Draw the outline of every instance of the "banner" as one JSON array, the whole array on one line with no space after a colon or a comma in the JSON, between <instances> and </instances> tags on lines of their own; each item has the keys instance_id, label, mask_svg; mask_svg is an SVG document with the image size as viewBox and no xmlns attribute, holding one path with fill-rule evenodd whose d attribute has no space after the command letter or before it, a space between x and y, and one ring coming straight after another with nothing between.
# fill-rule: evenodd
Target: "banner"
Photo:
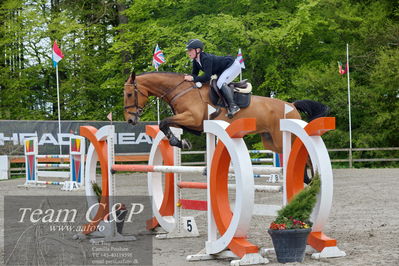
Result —
<instances>
[{"instance_id":1,"label":"banner","mask_svg":"<svg viewBox=\"0 0 399 266\"><path fill-rule=\"evenodd\" d=\"M25 138L36 136L38 137L39 151L40 154L59 154L59 143L62 143L62 154L69 154L69 139L71 135L80 135L80 126L92 126L98 129L103 126L111 124L110 122L92 121L61 121L62 127L61 136L58 132L58 121L39 121L17 120L0 120L0 155L24 155L23 142ZM115 139L115 149L116 153L149 153L152 144L152 140L145 132L145 126L151 124L156 124L156 122L142 122L134 126L131 125L126 122L113 122L116 134ZM87 140L87 145L90 143Z\"/></svg>"}]
</instances>

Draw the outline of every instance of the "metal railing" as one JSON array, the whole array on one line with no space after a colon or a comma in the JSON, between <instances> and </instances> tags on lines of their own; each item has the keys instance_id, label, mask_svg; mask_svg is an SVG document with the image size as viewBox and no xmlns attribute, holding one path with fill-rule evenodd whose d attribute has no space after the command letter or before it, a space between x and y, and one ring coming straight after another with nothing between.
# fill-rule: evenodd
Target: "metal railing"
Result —
<instances>
[{"instance_id":1,"label":"metal railing","mask_svg":"<svg viewBox=\"0 0 399 266\"><path fill-rule=\"evenodd\" d=\"M348 162L351 166L353 162L395 162L399 161L399 158L349 158L349 155L347 159L332 159L331 162ZM352 152L359 152L378 151L399 151L399 147L386 147L384 148L352 148ZM340 149L328 149L329 153L334 152L345 152L349 153L350 152L350 148L344 148Z\"/></svg>"},{"instance_id":2,"label":"metal railing","mask_svg":"<svg viewBox=\"0 0 399 266\"><path fill-rule=\"evenodd\" d=\"M352 161L352 163L357 162L398 162L399 158L349 158L349 153L350 149L348 148L342 148L338 149L328 149L329 154L336 152L344 152L348 153L348 154L347 158L343 159L331 159L332 164L333 163L344 162L348 162L348 163ZM387 147L385 148L352 148L352 152L357 152L378 151L399 151L399 147ZM205 151L185 151L181 153L184 155L197 154L204 154L205 156ZM183 163L183 165L186 164L205 164L205 157L203 161L191 163Z\"/></svg>"}]
</instances>

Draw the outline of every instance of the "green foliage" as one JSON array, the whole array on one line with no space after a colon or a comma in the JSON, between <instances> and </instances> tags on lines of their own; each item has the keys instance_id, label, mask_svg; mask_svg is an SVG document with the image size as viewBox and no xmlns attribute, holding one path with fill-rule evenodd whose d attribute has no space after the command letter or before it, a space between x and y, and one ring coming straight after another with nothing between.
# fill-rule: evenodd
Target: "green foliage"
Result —
<instances>
[{"instance_id":1,"label":"green foliage","mask_svg":"<svg viewBox=\"0 0 399 266\"><path fill-rule=\"evenodd\" d=\"M151 65L154 48L158 43L167 58L159 70L186 73L191 73L191 64L185 52L185 42L192 38L200 38L205 42L205 51L219 55L234 55L241 47L245 60L246 67L242 77L251 80L256 95L269 96L272 91L281 99L291 101L303 99L310 99L322 102L331 107L331 115L337 118L337 129L323 136L328 148L345 148L349 146L348 127L347 76L338 74L337 61L346 62L346 44L349 42L353 147L383 147L398 146L397 136L399 121L399 74L399 6L397 1L385 0L376 1L330 0L236 0L154 0L102 0L60 1L5 0L0 3L0 119L58 119L55 71L51 62L51 47L54 40L58 42L65 56L59 65L61 105L61 118L73 120L104 120L111 110L116 120L123 120L122 87L132 69L139 73L155 70ZM156 105L152 98L142 120L156 120ZM161 103L161 119L171 115L171 111L166 104ZM259 137L246 137L251 145L259 142ZM196 143L198 138L189 136Z\"/></svg>"},{"instance_id":2,"label":"green foliage","mask_svg":"<svg viewBox=\"0 0 399 266\"><path fill-rule=\"evenodd\" d=\"M93 184L92 182L92 186L93 190L94 191L98 201L99 202L101 201L102 193L102 189L98 184L94 182Z\"/></svg>"},{"instance_id":3,"label":"green foliage","mask_svg":"<svg viewBox=\"0 0 399 266\"><path fill-rule=\"evenodd\" d=\"M297 194L288 204L278 211L278 215L274 222L274 223L279 224L286 224L287 222L291 223L293 219L301 221L309 224L310 216L315 205L320 188L321 183L320 178L317 173L313 178L310 184ZM288 223L286 227L288 228Z\"/></svg>"}]
</instances>

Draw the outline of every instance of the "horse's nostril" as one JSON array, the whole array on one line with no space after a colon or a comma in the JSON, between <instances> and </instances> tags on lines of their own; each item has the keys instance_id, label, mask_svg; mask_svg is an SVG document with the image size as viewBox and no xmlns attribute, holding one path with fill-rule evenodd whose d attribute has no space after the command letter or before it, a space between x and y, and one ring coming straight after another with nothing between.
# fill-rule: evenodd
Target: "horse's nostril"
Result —
<instances>
[{"instance_id":1,"label":"horse's nostril","mask_svg":"<svg viewBox=\"0 0 399 266\"><path fill-rule=\"evenodd\" d=\"M128 119L128 121L126 121L130 124L133 124L133 120L132 119Z\"/></svg>"}]
</instances>

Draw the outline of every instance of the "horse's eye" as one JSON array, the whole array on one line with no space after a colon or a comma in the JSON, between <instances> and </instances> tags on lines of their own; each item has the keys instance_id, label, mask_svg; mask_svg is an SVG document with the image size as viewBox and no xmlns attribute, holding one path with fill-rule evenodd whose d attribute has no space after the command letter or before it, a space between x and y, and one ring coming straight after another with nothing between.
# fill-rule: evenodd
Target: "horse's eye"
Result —
<instances>
[{"instance_id":1,"label":"horse's eye","mask_svg":"<svg viewBox=\"0 0 399 266\"><path fill-rule=\"evenodd\" d=\"M132 93L127 93L127 97L131 97L132 95Z\"/></svg>"}]
</instances>

